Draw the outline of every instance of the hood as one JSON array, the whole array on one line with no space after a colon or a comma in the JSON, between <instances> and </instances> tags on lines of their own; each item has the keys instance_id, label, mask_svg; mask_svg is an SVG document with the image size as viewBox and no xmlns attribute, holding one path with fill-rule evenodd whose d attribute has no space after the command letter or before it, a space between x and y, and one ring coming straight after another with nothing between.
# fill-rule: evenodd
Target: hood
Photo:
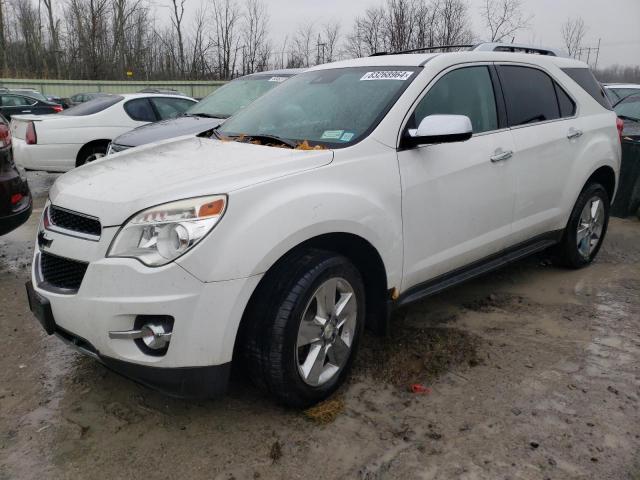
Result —
<instances>
[{"instance_id":1,"label":"hood","mask_svg":"<svg viewBox=\"0 0 640 480\"><path fill-rule=\"evenodd\" d=\"M217 126L223 122L223 119L192 116L181 116L181 117L161 121L142 126L125 133L114 139L112 143L129 147L135 147L146 144L190 134L196 135Z\"/></svg>"},{"instance_id":2,"label":"hood","mask_svg":"<svg viewBox=\"0 0 640 480\"><path fill-rule=\"evenodd\" d=\"M305 151L263 146L197 137L145 146L111 156L75 169L59 177L50 190L50 200L56 205L101 218L102 226L113 226L121 224L134 213L152 206L175 200L212 194L223 194L258 183L326 165L333 160L332 150L314 151Z\"/></svg>"}]
</instances>

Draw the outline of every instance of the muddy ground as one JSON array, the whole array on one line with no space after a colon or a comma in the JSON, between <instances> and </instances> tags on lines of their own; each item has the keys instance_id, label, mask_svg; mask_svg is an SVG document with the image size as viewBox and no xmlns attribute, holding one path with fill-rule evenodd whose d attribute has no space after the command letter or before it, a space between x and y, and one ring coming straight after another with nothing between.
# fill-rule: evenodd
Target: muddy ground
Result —
<instances>
[{"instance_id":1,"label":"muddy ground","mask_svg":"<svg viewBox=\"0 0 640 480\"><path fill-rule=\"evenodd\" d=\"M282 409L238 377L233 382L228 396L218 401L194 402L170 399L113 374L99 364L72 351L54 337L47 337L28 311L24 290L37 218L54 175L32 174L29 180L38 195L35 214L27 225L0 240L0 479L256 479L352 478L357 479L640 479L640 221L614 219L597 263L580 271L568 271L552 267L542 254L397 312L390 339L366 338L350 382L322 410L305 413ZM423 394L410 393L407 386L416 382L430 388Z\"/></svg>"}]
</instances>

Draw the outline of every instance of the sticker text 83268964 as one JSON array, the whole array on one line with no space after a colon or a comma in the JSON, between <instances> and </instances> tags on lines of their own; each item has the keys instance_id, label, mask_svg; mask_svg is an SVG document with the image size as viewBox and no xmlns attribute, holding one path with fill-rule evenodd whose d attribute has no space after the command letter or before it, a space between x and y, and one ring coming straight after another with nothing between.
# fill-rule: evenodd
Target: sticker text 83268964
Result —
<instances>
[{"instance_id":1,"label":"sticker text 83268964","mask_svg":"<svg viewBox=\"0 0 640 480\"><path fill-rule=\"evenodd\" d=\"M409 79L413 72L411 71L372 71L366 73L361 77L360 81L371 80L399 80L403 81Z\"/></svg>"}]
</instances>

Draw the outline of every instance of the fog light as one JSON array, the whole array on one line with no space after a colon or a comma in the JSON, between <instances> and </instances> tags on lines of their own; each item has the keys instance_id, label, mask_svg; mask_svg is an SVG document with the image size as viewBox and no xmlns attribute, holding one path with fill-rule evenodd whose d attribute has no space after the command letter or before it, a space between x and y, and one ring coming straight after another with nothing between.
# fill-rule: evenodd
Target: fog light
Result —
<instances>
[{"instance_id":1,"label":"fog light","mask_svg":"<svg viewBox=\"0 0 640 480\"><path fill-rule=\"evenodd\" d=\"M167 333L161 325L146 324L141 329L141 339L148 348L158 350L165 348L170 341L171 333Z\"/></svg>"}]
</instances>

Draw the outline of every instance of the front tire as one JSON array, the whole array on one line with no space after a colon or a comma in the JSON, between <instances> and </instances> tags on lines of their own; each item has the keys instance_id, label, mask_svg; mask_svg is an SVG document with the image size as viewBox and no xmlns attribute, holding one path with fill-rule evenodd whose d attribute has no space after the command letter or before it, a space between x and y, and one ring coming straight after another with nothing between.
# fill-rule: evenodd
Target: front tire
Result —
<instances>
[{"instance_id":1,"label":"front tire","mask_svg":"<svg viewBox=\"0 0 640 480\"><path fill-rule=\"evenodd\" d=\"M560 243L556 249L556 260L560 265L571 268L580 268L589 264L595 259L602 245L608 227L610 204L609 194L600 183L591 183L584 188L577 200Z\"/></svg>"},{"instance_id":2,"label":"front tire","mask_svg":"<svg viewBox=\"0 0 640 480\"><path fill-rule=\"evenodd\" d=\"M346 257L322 250L308 250L283 261L266 275L248 313L248 327L243 340L244 356L252 381L288 406L305 408L330 396L343 382L353 361L364 326L365 316L365 292L361 274Z\"/></svg>"}]
</instances>

